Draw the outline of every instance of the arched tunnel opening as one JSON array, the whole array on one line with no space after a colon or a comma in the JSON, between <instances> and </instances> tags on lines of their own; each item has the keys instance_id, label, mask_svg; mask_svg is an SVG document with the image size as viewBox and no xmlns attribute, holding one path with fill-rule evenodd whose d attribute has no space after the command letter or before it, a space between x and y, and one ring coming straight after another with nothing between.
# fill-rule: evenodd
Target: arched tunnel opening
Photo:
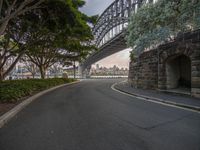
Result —
<instances>
[{"instance_id":1,"label":"arched tunnel opening","mask_svg":"<svg viewBox=\"0 0 200 150\"><path fill-rule=\"evenodd\" d=\"M176 89L180 88L189 89L191 88L191 62L190 58L184 55L181 55L177 56L173 56L168 59L166 63L166 69L167 85L167 89Z\"/></svg>"}]
</instances>

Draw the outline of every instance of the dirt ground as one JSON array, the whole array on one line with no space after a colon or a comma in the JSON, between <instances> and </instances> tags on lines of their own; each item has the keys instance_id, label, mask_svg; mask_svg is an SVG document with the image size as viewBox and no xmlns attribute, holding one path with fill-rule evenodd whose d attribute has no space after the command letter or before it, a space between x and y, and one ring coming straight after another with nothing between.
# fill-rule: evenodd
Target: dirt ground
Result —
<instances>
[{"instance_id":1,"label":"dirt ground","mask_svg":"<svg viewBox=\"0 0 200 150\"><path fill-rule=\"evenodd\" d=\"M19 103L0 103L0 117L2 115L11 109Z\"/></svg>"}]
</instances>

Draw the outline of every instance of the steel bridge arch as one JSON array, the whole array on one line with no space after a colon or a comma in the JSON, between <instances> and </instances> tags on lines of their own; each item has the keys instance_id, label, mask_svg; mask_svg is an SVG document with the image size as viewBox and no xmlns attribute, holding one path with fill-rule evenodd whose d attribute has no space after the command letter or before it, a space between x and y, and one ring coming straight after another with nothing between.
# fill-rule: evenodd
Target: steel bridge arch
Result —
<instances>
[{"instance_id":1,"label":"steel bridge arch","mask_svg":"<svg viewBox=\"0 0 200 150\"><path fill-rule=\"evenodd\" d=\"M123 31L128 23L129 18L131 14L132 13L136 13L138 8L142 6L143 4L153 2L153 0L116 0L101 14L102 15L98 18L97 23L92 30L92 32L95 38L95 41L94 41L97 47L99 47L103 45L104 44L103 40L105 37L109 32L110 31L112 32L110 36L111 36L110 39L114 37L117 33L117 31L112 31L115 30L120 30L119 32ZM121 29L116 29L119 28ZM102 45L101 43L102 41Z\"/></svg>"},{"instance_id":2,"label":"steel bridge arch","mask_svg":"<svg viewBox=\"0 0 200 150\"><path fill-rule=\"evenodd\" d=\"M125 34L124 34L127 28L129 17L134 13L136 13L139 8L143 5L149 3L153 3L157 1L158 0L116 0L108 6L98 19L96 25L92 28L92 32L94 36L94 43L99 50L99 51L93 53L88 56L85 61L80 64L80 71L78 72L82 72L93 63L101 59L107 55L108 56L118 51L122 50L122 48L127 48L124 40ZM120 44L122 45L120 49ZM117 47L115 46L113 45L117 45ZM115 49L117 50L112 50Z\"/></svg>"}]
</instances>

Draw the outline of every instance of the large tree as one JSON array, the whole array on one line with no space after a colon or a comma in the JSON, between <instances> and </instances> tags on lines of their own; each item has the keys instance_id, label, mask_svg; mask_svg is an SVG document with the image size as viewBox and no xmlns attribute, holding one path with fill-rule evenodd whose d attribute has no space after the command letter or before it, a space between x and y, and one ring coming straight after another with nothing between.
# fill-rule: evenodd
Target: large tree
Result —
<instances>
[{"instance_id":1,"label":"large tree","mask_svg":"<svg viewBox=\"0 0 200 150\"><path fill-rule=\"evenodd\" d=\"M187 31L191 31L200 28L200 0L160 0L155 3L147 4L143 5L140 9L138 9L137 13L133 14L130 18L128 29L128 34L127 39L128 45L132 47L135 54L138 55L146 49L150 49L155 47L162 43L167 42L172 40L179 34Z\"/></svg>"},{"instance_id":2,"label":"large tree","mask_svg":"<svg viewBox=\"0 0 200 150\"><path fill-rule=\"evenodd\" d=\"M23 55L25 51L25 47L24 44L20 43L20 39L22 38L21 34L20 36L15 35L14 38L11 34L9 30L7 33L1 36L0 37L0 43L1 47L0 48L0 80L3 80L12 70Z\"/></svg>"},{"instance_id":3,"label":"large tree","mask_svg":"<svg viewBox=\"0 0 200 150\"><path fill-rule=\"evenodd\" d=\"M23 15L13 18L9 23L4 33L1 37L0 41L4 42L5 46L4 48L1 48L0 56L1 60L0 62L1 80L9 73L21 57L25 54L29 57L29 59L33 62L40 68L43 79L45 74L46 69L57 61L67 59L71 57L85 56L87 52L91 46L86 45L92 38L90 27L87 25L87 21L91 22L95 21L94 17L91 18L81 13L78 8L84 4L84 1L80 0L46 0L39 6L42 7L32 11L28 12ZM12 57L14 61L10 62L10 67L5 67L6 61L7 61ZM8 48L6 41L10 41L10 43L14 43L15 47L11 46ZM44 59L46 59L44 63Z\"/></svg>"},{"instance_id":4,"label":"large tree","mask_svg":"<svg viewBox=\"0 0 200 150\"><path fill-rule=\"evenodd\" d=\"M4 34L0 36L1 37L0 40L1 47L0 48L0 80L3 80L15 66L16 64L25 53L26 50L27 52L28 47L31 47L31 45L34 45L35 34L36 33L31 31L33 30L29 27L30 23L29 21L23 18L19 17L15 19L11 20Z\"/></svg>"},{"instance_id":5,"label":"large tree","mask_svg":"<svg viewBox=\"0 0 200 150\"><path fill-rule=\"evenodd\" d=\"M21 58L21 63L22 61L25 66L25 69L29 72L31 73L33 79L34 78L35 78L36 75L39 71L38 67L33 63L30 61L29 60L26 56L25 56Z\"/></svg>"},{"instance_id":6,"label":"large tree","mask_svg":"<svg viewBox=\"0 0 200 150\"><path fill-rule=\"evenodd\" d=\"M39 68L42 78L45 78L45 74L47 69L59 61L62 63L67 61L74 60L78 60L82 57L86 55L89 50L93 49L93 46L88 45L92 38L93 38L90 27L88 26L87 22L95 19L91 19L79 11L78 8L84 4L84 1L76 0L71 1L67 1L58 1L60 2L51 1L47 10L44 9L38 13L34 13L32 17L36 18L36 24L32 27L37 29L38 34L35 40L37 44L32 45L26 53L26 54L34 64L35 63Z\"/></svg>"}]
</instances>

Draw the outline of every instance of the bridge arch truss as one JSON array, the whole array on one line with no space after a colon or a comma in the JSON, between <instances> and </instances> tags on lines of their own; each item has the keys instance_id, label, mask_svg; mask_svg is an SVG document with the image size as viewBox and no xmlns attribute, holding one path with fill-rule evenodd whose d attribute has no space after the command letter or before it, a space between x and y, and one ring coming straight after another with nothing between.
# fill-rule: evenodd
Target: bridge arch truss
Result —
<instances>
[{"instance_id":1,"label":"bridge arch truss","mask_svg":"<svg viewBox=\"0 0 200 150\"><path fill-rule=\"evenodd\" d=\"M115 0L102 14L97 21L97 23L94 27L92 31L95 38L95 41L94 41L97 47L99 48L107 42L116 36L116 35L121 33L127 27L129 18L132 13L136 13L139 7L140 8L143 4L155 2L157 0Z\"/></svg>"}]
</instances>

